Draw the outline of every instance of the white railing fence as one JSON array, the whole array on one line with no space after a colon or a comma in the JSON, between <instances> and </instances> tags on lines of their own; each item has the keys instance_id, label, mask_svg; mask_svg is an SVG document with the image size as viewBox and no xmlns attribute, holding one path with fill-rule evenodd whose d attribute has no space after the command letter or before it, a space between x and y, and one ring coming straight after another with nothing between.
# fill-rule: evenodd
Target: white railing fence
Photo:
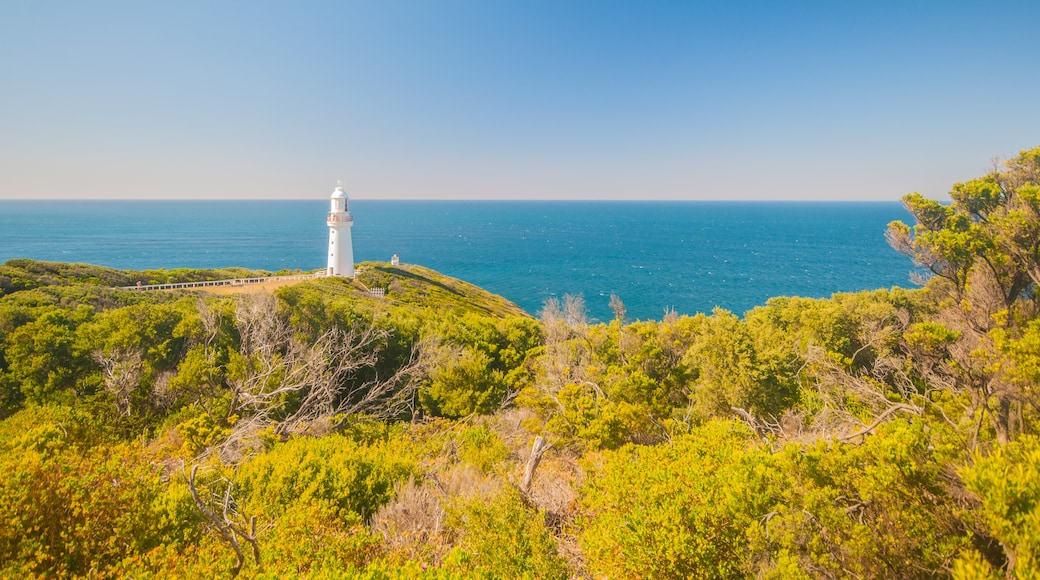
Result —
<instances>
[{"instance_id":1,"label":"white railing fence","mask_svg":"<svg viewBox=\"0 0 1040 580\"><path fill-rule=\"evenodd\" d=\"M324 271L311 274L246 278L239 278L233 279L175 283L126 286L120 288L126 290L160 290L200 288L222 286L240 286L277 281L284 281L307 280L324 277Z\"/></svg>"}]
</instances>

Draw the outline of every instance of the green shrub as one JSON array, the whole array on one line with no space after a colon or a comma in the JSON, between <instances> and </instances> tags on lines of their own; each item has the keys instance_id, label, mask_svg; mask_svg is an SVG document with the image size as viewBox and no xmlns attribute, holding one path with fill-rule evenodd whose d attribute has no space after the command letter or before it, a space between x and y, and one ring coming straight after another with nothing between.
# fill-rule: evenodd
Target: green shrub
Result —
<instances>
[{"instance_id":1,"label":"green shrub","mask_svg":"<svg viewBox=\"0 0 1040 580\"><path fill-rule=\"evenodd\" d=\"M996 450L987 457L977 456L973 465L962 470L961 474L967 487L981 498L981 505L977 515L983 526L1003 547L1013 572L1020 578L1040 578L1040 437L1029 435ZM961 565L964 569L973 562L979 567L985 567L980 559L968 557Z\"/></svg>"},{"instance_id":2,"label":"green shrub","mask_svg":"<svg viewBox=\"0 0 1040 580\"><path fill-rule=\"evenodd\" d=\"M754 521L748 514L737 483L745 479L738 476L739 460L752 439L750 431L736 422L713 422L669 444L654 446L627 445L617 450L603 452L586 460L587 477L580 498L583 509L581 543L588 561L589 570L596 576L615 578L703 578L740 577L748 553L743 531Z\"/></svg>"},{"instance_id":3,"label":"green shrub","mask_svg":"<svg viewBox=\"0 0 1040 580\"><path fill-rule=\"evenodd\" d=\"M239 488L237 494L243 513L265 517L279 517L292 505L314 502L332 507L343 519L353 515L366 519L391 498L395 483L406 479L415 472L415 464L405 438L395 433L380 441L360 443L346 436L335 434L321 438L297 437L276 445L268 451L247 461L238 467L234 479Z\"/></svg>"},{"instance_id":4,"label":"green shrub","mask_svg":"<svg viewBox=\"0 0 1040 580\"><path fill-rule=\"evenodd\" d=\"M544 515L525 505L514 490L506 490L493 497L491 501L475 500L455 509L451 520L459 535L459 542L445 559L443 566L450 576L477 578L520 578L536 579L568 578L568 571L565 563L557 552L556 543L544 525Z\"/></svg>"}]
</instances>

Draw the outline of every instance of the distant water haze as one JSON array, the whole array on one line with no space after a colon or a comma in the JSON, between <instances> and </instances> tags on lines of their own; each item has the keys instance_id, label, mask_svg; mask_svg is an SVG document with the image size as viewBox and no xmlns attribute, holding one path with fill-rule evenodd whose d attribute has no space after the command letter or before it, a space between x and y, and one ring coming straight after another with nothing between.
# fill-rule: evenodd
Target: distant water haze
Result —
<instances>
[{"instance_id":1,"label":"distant water haze","mask_svg":"<svg viewBox=\"0 0 1040 580\"><path fill-rule=\"evenodd\" d=\"M836 292L910 285L911 262L889 247L883 235L889 221L912 219L898 202L622 202L392 201L352 200L354 253L358 261L387 261L396 252L404 263L419 264L472 283L510 299L534 315L548 297L582 293L593 319L610 320L609 296L616 293L624 302L630 319L660 319L667 308L685 314L708 311L718 306L741 314L777 295L824 297ZM243 267L275 271L283 269L315 270L324 268L327 247L326 200L302 201L0 201L0 261L15 258L90 263L122 269Z\"/></svg>"}]
</instances>

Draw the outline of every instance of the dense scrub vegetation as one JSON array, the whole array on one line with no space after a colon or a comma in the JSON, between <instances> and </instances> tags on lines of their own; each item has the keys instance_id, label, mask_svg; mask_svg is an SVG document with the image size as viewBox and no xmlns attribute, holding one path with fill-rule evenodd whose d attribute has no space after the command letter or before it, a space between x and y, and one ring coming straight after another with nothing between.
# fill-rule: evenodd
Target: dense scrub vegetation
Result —
<instances>
[{"instance_id":1,"label":"dense scrub vegetation","mask_svg":"<svg viewBox=\"0 0 1040 580\"><path fill-rule=\"evenodd\" d=\"M1040 375L1040 149L1033 149L978 179L954 186L949 206L913 195L904 199L917 224L892 223L888 235L894 247L934 274L921 288L838 294L829 299L778 297L740 317L723 310L690 316L670 313L659 321L629 321L618 298L612 322L589 323L580 296L548 301L536 320L501 298L423 268L365 263L361 280L315 279L266 293L219 296L187 291L142 292L114 289L131 284L264 275L240 270L124 272L92 266L10 260L0 270L0 576L453 578L920 577L1037 577L1040 571L1040 444L1036 432Z\"/></svg>"}]
</instances>

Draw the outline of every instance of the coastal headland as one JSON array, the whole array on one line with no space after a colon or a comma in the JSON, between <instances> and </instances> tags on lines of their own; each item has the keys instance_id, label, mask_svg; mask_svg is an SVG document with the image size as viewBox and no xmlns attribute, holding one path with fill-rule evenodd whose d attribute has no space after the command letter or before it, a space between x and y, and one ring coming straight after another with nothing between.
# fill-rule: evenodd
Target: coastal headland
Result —
<instances>
[{"instance_id":1,"label":"coastal headland","mask_svg":"<svg viewBox=\"0 0 1040 580\"><path fill-rule=\"evenodd\" d=\"M14 259L0 265L0 522L0 576L415 578L964 577L1030 576L1040 561L1037 521L1040 492L1039 324L1040 150L1031 150L984 177L954 186L949 205L912 194L903 200L915 223L892 222L886 235L894 248L933 275L918 289L879 289L815 298L779 295L740 316L718 307L709 313L668 312L661 320L631 320L621 297L610 297L611 320L591 321L581 296L549 297L534 314L493 293L421 266L363 262L356 278L227 268L128 271L89 265ZM198 285L143 292L143 286ZM204 284L268 278L255 284Z\"/></svg>"}]
</instances>

